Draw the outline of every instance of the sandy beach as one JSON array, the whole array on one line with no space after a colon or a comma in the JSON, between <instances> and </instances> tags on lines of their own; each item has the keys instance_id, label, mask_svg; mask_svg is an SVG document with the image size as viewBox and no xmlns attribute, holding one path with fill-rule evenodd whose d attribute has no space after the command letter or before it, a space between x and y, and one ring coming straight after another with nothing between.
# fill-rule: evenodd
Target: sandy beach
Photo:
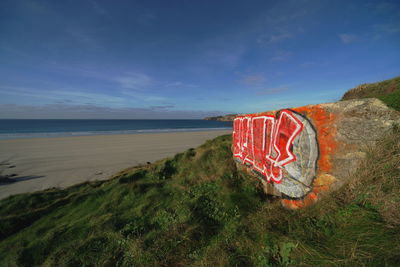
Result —
<instances>
[{"instance_id":1,"label":"sandy beach","mask_svg":"<svg viewBox=\"0 0 400 267\"><path fill-rule=\"evenodd\" d=\"M229 134L231 130L219 130L217 131L185 132L114 135L85 136L75 137L43 138L0 140L0 161L7 161L14 168L7 168L4 174L16 174L14 183L0 185L0 200L10 195L37 191L54 187L65 187L86 181L106 179L120 170L140 164L157 160L174 155L187 149L196 147L209 139L225 134Z\"/></svg>"}]
</instances>

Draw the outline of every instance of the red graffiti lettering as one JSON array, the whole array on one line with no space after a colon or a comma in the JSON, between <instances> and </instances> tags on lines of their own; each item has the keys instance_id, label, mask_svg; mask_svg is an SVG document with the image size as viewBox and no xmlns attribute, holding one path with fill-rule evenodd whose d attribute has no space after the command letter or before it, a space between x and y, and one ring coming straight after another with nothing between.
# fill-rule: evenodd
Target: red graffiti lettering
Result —
<instances>
[{"instance_id":1,"label":"red graffiti lettering","mask_svg":"<svg viewBox=\"0 0 400 267\"><path fill-rule=\"evenodd\" d=\"M272 116L244 116L235 118L233 125L233 153L234 157L240 159L243 164L250 165L259 173L266 177L267 181L273 181L277 183L281 182L283 177L282 172L282 168L286 165L296 160L296 156L293 153L293 142L295 138L303 129L303 124L295 117L291 111L287 110L282 110L277 119Z\"/></svg>"}]
</instances>

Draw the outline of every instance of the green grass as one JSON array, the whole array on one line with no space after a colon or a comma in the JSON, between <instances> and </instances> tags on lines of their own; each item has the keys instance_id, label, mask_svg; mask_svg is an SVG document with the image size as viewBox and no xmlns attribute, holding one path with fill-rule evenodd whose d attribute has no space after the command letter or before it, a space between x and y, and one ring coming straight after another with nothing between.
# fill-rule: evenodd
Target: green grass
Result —
<instances>
[{"instance_id":1,"label":"green grass","mask_svg":"<svg viewBox=\"0 0 400 267\"><path fill-rule=\"evenodd\" d=\"M342 98L342 100L356 99L363 98L377 98L381 100L385 103L390 107L396 110L400 111L400 76L391 79L379 82L367 84L362 84L346 92Z\"/></svg>"},{"instance_id":2,"label":"green grass","mask_svg":"<svg viewBox=\"0 0 400 267\"><path fill-rule=\"evenodd\" d=\"M394 129L393 133L381 141L376 149L368 151L368 157L352 183L333 193L312 207L297 211L286 210L276 201L265 196L257 179L237 170L230 151L231 141L230 136L222 136L210 141L199 147L150 165L125 170L109 181L85 183L62 190L50 190L29 194L16 195L0 201L0 266L233 266L285 266L290 265L313 266L358 266L367 265L378 266L393 265L400 260L400 216L398 207L400 192L399 146L400 130Z\"/></svg>"},{"instance_id":3,"label":"green grass","mask_svg":"<svg viewBox=\"0 0 400 267\"><path fill-rule=\"evenodd\" d=\"M398 90L394 92L389 94L378 97L381 100L387 105L392 108L396 110L400 111L400 90Z\"/></svg>"}]
</instances>

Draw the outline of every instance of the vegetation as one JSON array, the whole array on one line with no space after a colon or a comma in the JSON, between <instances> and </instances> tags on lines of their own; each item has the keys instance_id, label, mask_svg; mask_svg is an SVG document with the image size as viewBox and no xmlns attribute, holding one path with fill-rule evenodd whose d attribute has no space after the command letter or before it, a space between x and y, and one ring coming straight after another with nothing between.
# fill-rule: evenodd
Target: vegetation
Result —
<instances>
[{"instance_id":1,"label":"vegetation","mask_svg":"<svg viewBox=\"0 0 400 267\"><path fill-rule=\"evenodd\" d=\"M394 265L400 261L400 211L398 207L400 195L400 130L396 127L392 133L381 141L375 148L368 151L368 156L357 174L351 182L313 206L299 211L285 210L278 202L268 198L263 194L257 179L237 170L230 151L231 141L230 136L222 136L210 141L199 147L153 164L126 170L107 181L85 183L62 190L54 189L35 193L12 196L0 201L0 266L211 266L275 266L298 265L305 266L380 265Z\"/></svg>"},{"instance_id":2,"label":"vegetation","mask_svg":"<svg viewBox=\"0 0 400 267\"><path fill-rule=\"evenodd\" d=\"M203 119L208 120L225 121L233 121L234 119L238 114L227 114L225 115L221 116L207 117Z\"/></svg>"},{"instance_id":3,"label":"vegetation","mask_svg":"<svg viewBox=\"0 0 400 267\"><path fill-rule=\"evenodd\" d=\"M350 182L312 206L298 211L284 209L279 202L265 195L257 179L237 169L230 152L231 142L230 136L222 136L210 141L199 147L149 165L136 167L124 170L108 181L88 182L61 190L53 189L35 193L16 195L0 201L0 266L239 266L379 266L396 265L400 260L400 171L400 127L394 127L393 131L376 144L375 148L368 148L366 158ZM400 77L378 83L361 85L344 94L343 100L356 98L377 97L393 108L400 110ZM0 176L7 164L1 163Z\"/></svg>"},{"instance_id":4,"label":"vegetation","mask_svg":"<svg viewBox=\"0 0 400 267\"><path fill-rule=\"evenodd\" d=\"M367 84L362 84L346 92L342 98L342 100L354 99L363 98L369 98L373 97L381 100L388 105L388 106L400 111L400 76L391 79L379 82Z\"/></svg>"}]
</instances>

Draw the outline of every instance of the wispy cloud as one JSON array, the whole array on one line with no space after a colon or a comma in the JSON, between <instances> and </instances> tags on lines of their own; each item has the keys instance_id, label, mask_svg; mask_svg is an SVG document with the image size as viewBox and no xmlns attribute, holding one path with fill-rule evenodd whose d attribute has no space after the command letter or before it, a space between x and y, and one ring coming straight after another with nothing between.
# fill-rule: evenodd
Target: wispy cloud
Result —
<instances>
[{"instance_id":1,"label":"wispy cloud","mask_svg":"<svg viewBox=\"0 0 400 267\"><path fill-rule=\"evenodd\" d=\"M117 85L117 88L131 89L139 91L143 91L149 87L156 84L159 85L159 82L154 80L151 76L142 72L136 71L125 71L121 72L111 71L106 74L102 71L95 67L90 66L74 65L72 66L55 64L57 65L52 66L52 70L55 71L64 73L67 72L74 76L78 76L90 78L96 80L112 83L114 86Z\"/></svg>"},{"instance_id":2,"label":"wispy cloud","mask_svg":"<svg viewBox=\"0 0 400 267\"><path fill-rule=\"evenodd\" d=\"M284 32L286 33L270 34L266 34L262 35L257 39L257 43L262 44L274 44L279 43L283 41L294 37L294 35L288 32Z\"/></svg>"},{"instance_id":3,"label":"wispy cloud","mask_svg":"<svg viewBox=\"0 0 400 267\"><path fill-rule=\"evenodd\" d=\"M194 88L198 87L198 86L191 84L179 81L176 81L172 82L168 82L164 85L165 87L182 88Z\"/></svg>"},{"instance_id":4,"label":"wispy cloud","mask_svg":"<svg viewBox=\"0 0 400 267\"><path fill-rule=\"evenodd\" d=\"M36 98L38 103L61 103L75 105L86 104L90 104L102 106L119 107L125 107L135 105L144 106L155 105L169 102L169 98L155 94L151 92L141 91L136 91L128 88L122 89L116 92L106 93L97 93L89 92L81 88L54 87L50 90L45 90L36 88L20 87L0 85L0 95L12 95L24 98Z\"/></svg>"},{"instance_id":5,"label":"wispy cloud","mask_svg":"<svg viewBox=\"0 0 400 267\"><path fill-rule=\"evenodd\" d=\"M136 72L131 72L123 75L114 77L112 80L117 83L120 87L125 88L138 90L142 90L146 88L147 86L151 85L153 81L151 77L145 74Z\"/></svg>"},{"instance_id":6,"label":"wispy cloud","mask_svg":"<svg viewBox=\"0 0 400 267\"><path fill-rule=\"evenodd\" d=\"M22 6L31 12L42 15L44 14L53 13L53 9L52 11L49 6L41 3L42 2L30 0L23 0L25 1L20 1L22 2Z\"/></svg>"},{"instance_id":7,"label":"wispy cloud","mask_svg":"<svg viewBox=\"0 0 400 267\"><path fill-rule=\"evenodd\" d=\"M253 86L263 84L265 81L266 80L264 76L260 74L249 74L242 76L242 77L240 81L246 85Z\"/></svg>"},{"instance_id":8,"label":"wispy cloud","mask_svg":"<svg viewBox=\"0 0 400 267\"><path fill-rule=\"evenodd\" d=\"M345 44L348 44L353 42L356 41L357 37L357 36L353 34L349 34L343 33L344 34L339 34L338 36L341 42Z\"/></svg>"},{"instance_id":9,"label":"wispy cloud","mask_svg":"<svg viewBox=\"0 0 400 267\"><path fill-rule=\"evenodd\" d=\"M149 75L142 72L133 71L117 72L112 72L105 74L101 71L87 66L54 65L53 70L65 74L67 71L69 75L89 78L98 83L104 84L105 88L113 88L106 94L89 94L89 96L93 96L93 99L120 99L121 104L125 103L126 106L130 102L140 102L143 104L156 104L168 100L164 92L158 93L158 89L167 86L175 86L181 89L186 88L197 87L194 85L181 82L170 82L158 81ZM68 95L78 91L82 92L89 91L97 88L84 88L80 87L72 88L68 88L57 83L53 83L49 82L45 88L52 87L52 90L47 90L42 94L43 90L34 88L25 88L28 90L15 92L20 95L25 94L33 94L34 98L37 95L44 96L44 98L58 98L58 94ZM6 87L5 85L0 85L0 91ZM97 100L91 103L99 103ZM103 96L110 96L108 97L101 97Z\"/></svg>"},{"instance_id":10,"label":"wispy cloud","mask_svg":"<svg viewBox=\"0 0 400 267\"><path fill-rule=\"evenodd\" d=\"M68 35L75 41L91 49L101 49L102 47L99 41L95 39L92 35L86 32L85 32L81 29L75 29L69 28L66 30Z\"/></svg>"},{"instance_id":11,"label":"wispy cloud","mask_svg":"<svg viewBox=\"0 0 400 267\"><path fill-rule=\"evenodd\" d=\"M286 91L290 88L286 87L278 87L274 88L268 88L260 90L259 90L255 93L258 95L267 95L278 94L282 92Z\"/></svg>"},{"instance_id":12,"label":"wispy cloud","mask_svg":"<svg viewBox=\"0 0 400 267\"><path fill-rule=\"evenodd\" d=\"M318 63L310 61L306 62L299 64L300 67L305 68L309 68L314 67L319 65Z\"/></svg>"},{"instance_id":13,"label":"wispy cloud","mask_svg":"<svg viewBox=\"0 0 400 267\"><path fill-rule=\"evenodd\" d=\"M394 22L396 23L377 24L373 25L372 28L372 29L376 39L384 35L393 35L400 34L400 22ZM399 14L400 16L400 11Z\"/></svg>"},{"instance_id":14,"label":"wispy cloud","mask_svg":"<svg viewBox=\"0 0 400 267\"><path fill-rule=\"evenodd\" d=\"M136 17L137 22L138 22L143 25L149 25L156 21L157 17L154 13L153 13L145 12L147 13L143 13L137 16Z\"/></svg>"},{"instance_id":15,"label":"wispy cloud","mask_svg":"<svg viewBox=\"0 0 400 267\"><path fill-rule=\"evenodd\" d=\"M0 85L0 92L1 94L35 98L48 101L70 103L79 104L90 103L94 103L98 105L112 105L117 106L121 105L126 104L126 100L122 97L114 96L106 94L85 92L81 90L77 91L73 91L69 88L65 88L62 90L58 89L46 90L36 88L20 87L12 86Z\"/></svg>"},{"instance_id":16,"label":"wispy cloud","mask_svg":"<svg viewBox=\"0 0 400 267\"><path fill-rule=\"evenodd\" d=\"M280 50L276 52L275 53L271 58L272 61L285 61L289 59L292 54L292 52L284 50Z\"/></svg>"},{"instance_id":17,"label":"wispy cloud","mask_svg":"<svg viewBox=\"0 0 400 267\"><path fill-rule=\"evenodd\" d=\"M208 57L213 61L215 61L220 65L222 65L228 67L234 67L238 65L244 54L246 50L244 47L240 46L240 47L233 48L225 50L224 49L218 50L220 49L210 50L207 53Z\"/></svg>"},{"instance_id":18,"label":"wispy cloud","mask_svg":"<svg viewBox=\"0 0 400 267\"><path fill-rule=\"evenodd\" d=\"M238 37L239 39L242 34L238 33L236 34L228 34L214 38L207 39L201 42L196 45L199 52L197 62L203 62L210 66L223 67L232 68L238 65L244 55L248 49L246 45L241 42L236 41Z\"/></svg>"},{"instance_id":19,"label":"wispy cloud","mask_svg":"<svg viewBox=\"0 0 400 267\"><path fill-rule=\"evenodd\" d=\"M386 16L395 15L399 15L399 13L400 9L398 4L388 2L384 1L378 1L375 6L373 3L368 3L371 5L371 9L376 13L381 14Z\"/></svg>"},{"instance_id":20,"label":"wispy cloud","mask_svg":"<svg viewBox=\"0 0 400 267\"><path fill-rule=\"evenodd\" d=\"M89 4L90 3L93 8L93 9L98 15L105 16L109 17L110 15L108 11L101 5L95 0L88 0Z\"/></svg>"},{"instance_id":21,"label":"wispy cloud","mask_svg":"<svg viewBox=\"0 0 400 267\"><path fill-rule=\"evenodd\" d=\"M38 106L7 104L0 104L0 118L4 118L49 119L61 119L65 118L74 119L200 119L209 116L214 116L224 114L222 111L207 111L207 112L195 110L169 110L174 106L155 106L146 108L126 107L116 108L91 105L75 105L55 104Z\"/></svg>"},{"instance_id":22,"label":"wispy cloud","mask_svg":"<svg viewBox=\"0 0 400 267\"><path fill-rule=\"evenodd\" d=\"M171 109L177 107L174 105L160 105L156 106L150 106L151 109L158 110L162 110Z\"/></svg>"},{"instance_id":23,"label":"wispy cloud","mask_svg":"<svg viewBox=\"0 0 400 267\"><path fill-rule=\"evenodd\" d=\"M241 107L243 108L241 109L247 110L248 113L261 112L270 110L274 110L291 107L300 106L302 102L301 100L295 99L287 100L289 99L283 99L279 97L277 97L271 98L273 97L263 98L259 97L259 101L255 101L251 103L247 103Z\"/></svg>"}]
</instances>

